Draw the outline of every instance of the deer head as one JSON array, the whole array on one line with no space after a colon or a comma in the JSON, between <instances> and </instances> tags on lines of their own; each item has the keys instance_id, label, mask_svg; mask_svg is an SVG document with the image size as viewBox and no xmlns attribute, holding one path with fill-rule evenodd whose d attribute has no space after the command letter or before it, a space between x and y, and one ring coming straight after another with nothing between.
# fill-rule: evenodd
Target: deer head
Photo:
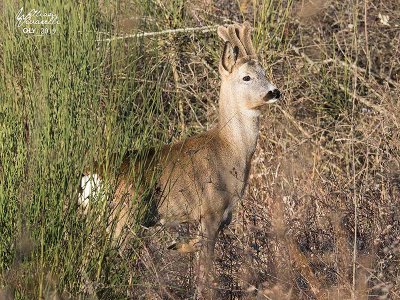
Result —
<instances>
[{"instance_id":1,"label":"deer head","mask_svg":"<svg viewBox=\"0 0 400 300\"><path fill-rule=\"evenodd\" d=\"M222 81L221 90L220 107L233 113L241 113L245 115L258 116L260 112L260 108L265 105L277 101L280 96L280 91L271 83L266 78L265 72L258 60L256 53L251 40L251 28L249 23L246 22L242 25L234 24L226 27L222 26L218 27L218 35L222 38L225 43L224 48L219 67Z\"/></svg>"}]
</instances>

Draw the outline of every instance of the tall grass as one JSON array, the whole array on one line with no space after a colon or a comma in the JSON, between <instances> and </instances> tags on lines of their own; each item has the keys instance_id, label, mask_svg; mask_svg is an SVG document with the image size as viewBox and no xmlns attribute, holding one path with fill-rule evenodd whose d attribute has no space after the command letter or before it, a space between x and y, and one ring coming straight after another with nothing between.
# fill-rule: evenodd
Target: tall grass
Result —
<instances>
[{"instance_id":1,"label":"tall grass","mask_svg":"<svg viewBox=\"0 0 400 300\"><path fill-rule=\"evenodd\" d=\"M5 1L1 31L1 86L0 119L1 123L0 180L0 285L8 287L17 300L47 297L53 293L86 297L112 299L126 296L126 286L132 283L132 266L136 253L125 254L123 262L117 245L112 244L108 221L109 211L106 198L92 199L89 213L84 215L78 205L79 189L82 171L96 161L104 161L110 175L105 181L113 182L113 171L120 162L126 149L144 149L164 142L169 112L174 105L162 98L162 92L170 71L168 64L159 60L157 42L145 42L138 38L113 42L99 42L99 32L114 33L115 8L109 3L98 4L93 2L37 1L26 1L19 6L13 1ZM59 24L46 27L57 30L53 35L36 36L22 32L22 27L17 27L15 18L21 6L26 14L32 9L55 13L59 18ZM151 2L137 6L139 10L151 6Z\"/></svg>"}]
</instances>

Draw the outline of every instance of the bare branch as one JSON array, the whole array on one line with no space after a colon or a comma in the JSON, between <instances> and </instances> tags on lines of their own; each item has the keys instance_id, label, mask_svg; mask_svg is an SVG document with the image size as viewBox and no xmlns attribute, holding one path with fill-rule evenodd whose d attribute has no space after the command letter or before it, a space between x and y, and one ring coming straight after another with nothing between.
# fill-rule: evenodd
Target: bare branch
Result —
<instances>
[{"instance_id":1,"label":"bare branch","mask_svg":"<svg viewBox=\"0 0 400 300\"><path fill-rule=\"evenodd\" d=\"M199 31L203 33L213 31L219 26L217 25L211 25L213 26L193 27L183 28L173 29L169 29L161 31L155 32L142 32L120 36L116 36L109 38L103 39L99 39L96 41L103 42L109 42L111 41L125 39L142 37L153 36L182 33L192 32Z\"/></svg>"}]
</instances>

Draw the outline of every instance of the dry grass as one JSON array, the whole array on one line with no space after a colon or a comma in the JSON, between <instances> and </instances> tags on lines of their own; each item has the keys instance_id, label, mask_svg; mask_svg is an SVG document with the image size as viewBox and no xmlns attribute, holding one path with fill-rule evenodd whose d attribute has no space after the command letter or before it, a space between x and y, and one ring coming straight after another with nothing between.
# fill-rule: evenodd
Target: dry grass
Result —
<instances>
[{"instance_id":1,"label":"dry grass","mask_svg":"<svg viewBox=\"0 0 400 300\"><path fill-rule=\"evenodd\" d=\"M237 208L234 223L223 233L218 245L218 256L216 267L219 279L216 285L222 299L400 299L398 262L399 258L399 173L400 155L398 102L400 56L398 26L399 13L393 2L363 1L344 3L333 1L309 1L295 4L284 30L283 47L271 45L263 58L274 81L284 92L284 98L280 105L265 112L263 119L264 124L254 160L249 190L241 206ZM176 299L188 297L193 291L193 270L186 268L193 258L188 256L182 264L182 258L156 247L154 260L164 275L163 285L174 293ZM176 68L187 89L196 88L195 106L207 101L212 124L215 114L215 95L206 90L199 90L198 78L207 77L210 86L214 84L202 57L195 55L189 60L205 64L196 73L181 64ZM186 115L186 129L199 126ZM241 11L247 11L248 19L253 16L251 7L245 10L243 3ZM389 26L383 24L380 16L389 16ZM154 294L148 298L166 294L152 287ZM215 11L224 16L218 8L224 5L217 0ZM238 8L234 8L226 14L233 20L232 14ZM184 103L184 109L190 109L193 103ZM180 289L175 286L178 281Z\"/></svg>"}]
</instances>

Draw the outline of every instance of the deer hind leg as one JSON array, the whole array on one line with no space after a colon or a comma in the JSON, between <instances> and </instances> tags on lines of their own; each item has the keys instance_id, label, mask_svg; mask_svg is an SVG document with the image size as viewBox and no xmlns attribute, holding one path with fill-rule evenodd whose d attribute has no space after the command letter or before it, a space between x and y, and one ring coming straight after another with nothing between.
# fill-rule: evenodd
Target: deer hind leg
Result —
<instances>
[{"instance_id":1,"label":"deer hind leg","mask_svg":"<svg viewBox=\"0 0 400 300\"><path fill-rule=\"evenodd\" d=\"M136 207L134 205L135 199L135 195L136 191L131 183L127 183L125 180L121 180L118 185L114 193L112 201L109 204L109 214L108 219L109 225L109 229L112 234L113 242L118 244L122 250L124 249L129 241L130 237L129 231L136 220L133 218Z\"/></svg>"},{"instance_id":2,"label":"deer hind leg","mask_svg":"<svg viewBox=\"0 0 400 300\"><path fill-rule=\"evenodd\" d=\"M171 244L168 248L169 249L177 250L178 252L183 253L193 253L202 250L202 245L204 244L205 240L202 236L202 231L200 227L200 233L198 237L189 240L184 242L180 242ZM232 219L232 212L230 209L226 209L223 215L222 220L218 223L220 224L217 230L218 232L220 231L228 225L229 225ZM205 224L203 224L204 228Z\"/></svg>"},{"instance_id":3,"label":"deer hind leg","mask_svg":"<svg viewBox=\"0 0 400 300\"><path fill-rule=\"evenodd\" d=\"M168 249L176 250L180 253L192 253L200 251L202 246L202 238L198 237L191 239L186 242L183 242L175 243L169 246Z\"/></svg>"}]
</instances>

